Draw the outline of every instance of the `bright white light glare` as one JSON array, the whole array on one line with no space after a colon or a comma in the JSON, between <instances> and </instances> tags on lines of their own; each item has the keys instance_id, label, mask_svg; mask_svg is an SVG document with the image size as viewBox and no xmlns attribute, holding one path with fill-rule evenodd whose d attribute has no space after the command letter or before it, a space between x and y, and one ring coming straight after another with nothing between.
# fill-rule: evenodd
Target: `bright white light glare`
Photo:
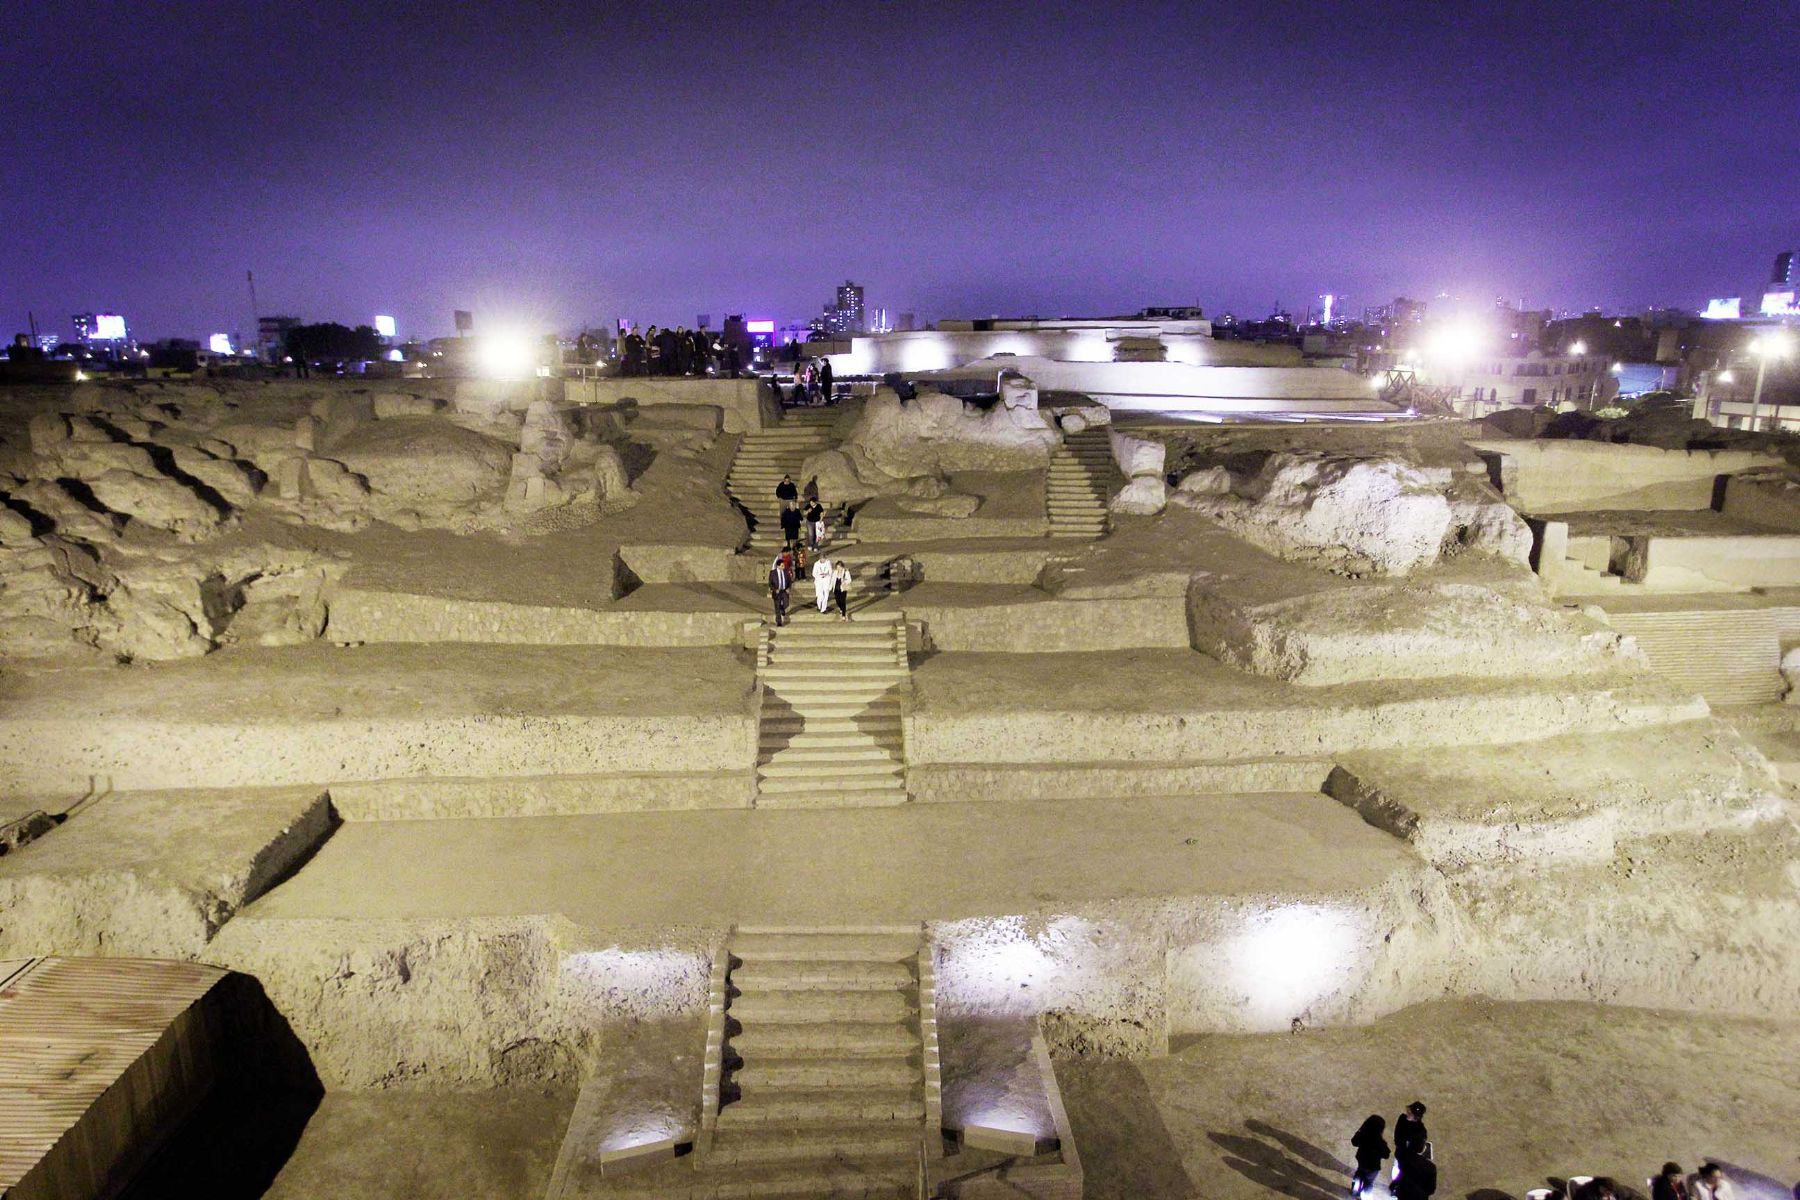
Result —
<instances>
[{"instance_id":1,"label":"bright white light glare","mask_svg":"<svg viewBox=\"0 0 1800 1200\"><path fill-rule=\"evenodd\" d=\"M124 340L127 335L125 320L120 314L96 314L89 338L96 340Z\"/></svg>"},{"instance_id":2,"label":"bright white light glare","mask_svg":"<svg viewBox=\"0 0 1800 1200\"><path fill-rule=\"evenodd\" d=\"M1719 372L1716 377L1716 382L1728 384L1735 382L1735 377L1732 371L1728 369Z\"/></svg>"},{"instance_id":3,"label":"bright white light glare","mask_svg":"<svg viewBox=\"0 0 1800 1200\"><path fill-rule=\"evenodd\" d=\"M476 357L483 374L495 378L520 378L535 374L537 355L533 341L524 334L512 332L482 334Z\"/></svg>"},{"instance_id":4,"label":"bright white light glare","mask_svg":"<svg viewBox=\"0 0 1800 1200\"><path fill-rule=\"evenodd\" d=\"M1569 355L1579 357L1586 354L1586 348L1585 343L1581 341L1577 341L1569 347Z\"/></svg>"},{"instance_id":5,"label":"bright white light glare","mask_svg":"<svg viewBox=\"0 0 1800 1200\"><path fill-rule=\"evenodd\" d=\"M1624 364L1620 362L1616 362L1611 366L1611 371L1616 374L1622 374L1624 368Z\"/></svg>"},{"instance_id":6,"label":"bright white light glare","mask_svg":"<svg viewBox=\"0 0 1800 1200\"><path fill-rule=\"evenodd\" d=\"M76 382L81 382L86 381L87 375L78 369L74 377Z\"/></svg>"},{"instance_id":7,"label":"bright white light glare","mask_svg":"<svg viewBox=\"0 0 1800 1200\"><path fill-rule=\"evenodd\" d=\"M374 319L374 327L377 334L382 337L394 337L396 333L396 323L394 317L386 315L376 315Z\"/></svg>"},{"instance_id":8,"label":"bright white light glare","mask_svg":"<svg viewBox=\"0 0 1800 1200\"><path fill-rule=\"evenodd\" d=\"M1232 989L1246 997L1248 1012L1256 1027L1275 1028L1306 1012L1315 1002L1350 986L1357 931L1349 914L1319 906L1294 904L1252 918L1244 929L1224 945L1224 961Z\"/></svg>"},{"instance_id":9,"label":"bright white light glare","mask_svg":"<svg viewBox=\"0 0 1800 1200\"><path fill-rule=\"evenodd\" d=\"M233 353L229 335L225 333L214 333L209 336L209 348L212 353L229 356Z\"/></svg>"},{"instance_id":10,"label":"bright white light glare","mask_svg":"<svg viewBox=\"0 0 1800 1200\"><path fill-rule=\"evenodd\" d=\"M388 351L386 355L387 360L393 362L399 362L404 361L404 354L399 348L393 348Z\"/></svg>"},{"instance_id":11,"label":"bright white light glare","mask_svg":"<svg viewBox=\"0 0 1800 1200\"><path fill-rule=\"evenodd\" d=\"M1786 333L1772 332L1753 340L1750 347L1753 352L1764 358L1781 358L1786 356L1792 348L1792 340Z\"/></svg>"},{"instance_id":12,"label":"bright white light glare","mask_svg":"<svg viewBox=\"0 0 1800 1200\"><path fill-rule=\"evenodd\" d=\"M1485 341L1482 331L1474 325L1466 322L1460 322L1455 324L1441 327L1433 332L1427 344L1427 351L1437 359L1453 362L1464 361L1479 353Z\"/></svg>"}]
</instances>

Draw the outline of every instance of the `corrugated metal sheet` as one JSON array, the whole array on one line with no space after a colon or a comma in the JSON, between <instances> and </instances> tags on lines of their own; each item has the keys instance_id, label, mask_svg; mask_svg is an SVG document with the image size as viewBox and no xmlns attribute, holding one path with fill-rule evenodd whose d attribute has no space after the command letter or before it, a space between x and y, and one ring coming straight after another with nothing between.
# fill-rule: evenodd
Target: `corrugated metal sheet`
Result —
<instances>
[{"instance_id":1,"label":"corrugated metal sheet","mask_svg":"<svg viewBox=\"0 0 1800 1200\"><path fill-rule=\"evenodd\" d=\"M157 960L48 958L0 964L0 1194L19 1183L77 1124L107 1089L115 1085L171 1024L224 977L225 971L197 964Z\"/></svg>"}]
</instances>

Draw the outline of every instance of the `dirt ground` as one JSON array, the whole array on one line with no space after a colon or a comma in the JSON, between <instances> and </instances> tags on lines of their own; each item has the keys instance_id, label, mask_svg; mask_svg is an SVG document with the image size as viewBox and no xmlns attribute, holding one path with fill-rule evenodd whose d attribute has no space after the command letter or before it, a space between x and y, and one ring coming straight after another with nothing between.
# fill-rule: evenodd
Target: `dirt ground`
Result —
<instances>
[{"instance_id":1,"label":"dirt ground","mask_svg":"<svg viewBox=\"0 0 1800 1200\"><path fill-rule=\"evenodd\" d=\"M267 1200L389 1200L467 1200L472 1197L539 1197L545 1193L574 1101L574 1093L498 1090L489 1092L433 1093L408 1092L328 1093L308 1121L297 1146L265 1195Z\"/></svg>"},{"instance_id":2,"label":"dirt ground","mask_svg":"<svg viewBox=\"0 0 1800 1200\"><path fill-rule=\"evenodd\" d=\"M1740 1200L1785 1200L1800 1171L1800 1094L1792 1070L1800 1058L1800 1025L1575 1004L1503 1004L1459 1000L1416 1006L1365 1027L1253 1036L1209 1035L1186 1040L1165 1060L1064 1060L1056 1065L1093 1200L1267 1200L1339 1200L1348 1189L1349 1135L1371 1111L1392 1119L1408 1101L1422 1100L1440 1174L1439 1198L1506 1200L1555 1176L1608 1175L1636 1189L1667 1159L1691 1172L1707 1157L1728 1165Z\"/></svg>"}]
</instances>

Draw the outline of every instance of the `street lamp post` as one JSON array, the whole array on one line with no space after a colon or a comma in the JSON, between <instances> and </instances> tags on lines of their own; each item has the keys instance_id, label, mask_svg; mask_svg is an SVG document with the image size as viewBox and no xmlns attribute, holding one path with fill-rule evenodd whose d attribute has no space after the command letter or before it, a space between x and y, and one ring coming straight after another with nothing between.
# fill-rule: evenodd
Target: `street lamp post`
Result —
<instances>
[{"instance_id":1,"label":"street lamp post","mask_svg":"<svg viewBox=\"0 0 1800 1200\"><path fill-rule=\"evenodd\" d=\"M1760 417L1760 402L1769 358L1784 357L1789 347L1789 340L1785 334L1773 333L1752 341L1750 348L1759 361L1748 430L1756 432Z\"/></svg>"}]
</instances>

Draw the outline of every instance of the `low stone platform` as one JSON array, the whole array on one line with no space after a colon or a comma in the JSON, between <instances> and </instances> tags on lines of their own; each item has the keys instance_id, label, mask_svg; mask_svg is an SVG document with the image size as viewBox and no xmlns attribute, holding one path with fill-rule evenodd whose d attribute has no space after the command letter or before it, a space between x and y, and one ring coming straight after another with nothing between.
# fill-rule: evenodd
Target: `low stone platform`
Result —
<instances>
[{"instance_id":1,"label":"low stone platform","mask_svg":"<svg viewBox=\"0 0 1800 1200\"><path fill-rule=\"evenodd\" d=\"M1436 865L1451 869L1482 863L1611 862L1622 841L1648 836L1745 827L1782 817L1783 807L1773 766L1730 726L1716 719L1626 732L1565 736L1498 747L1465 747L1456 752L1396 751L1353 754L1331 773L1325 790L1363 815L1370 824L1404 838Z\"/></svg>"},{"instance_id":2,"label":"low stone platform","mask_svg":"<svg viewBox=\"0 0 1800 1200\"><path fill-rule=\"evenodd\" d=\"M1706 702L1637 673L1542 681L1420 680L1304 688L1246 674L1195 652L1129 650L1063 655L945 654L924 657L914 664L915 700L908 727L908 761L916 766L1120 763L1210 763L1332 756L1356 750L1428 745L1493 745L1575 731L1650 726L1704 717Z\"/></svg>"},{"instance_id":3,"label":"low stone platform","mask_svg":"<svg viewBox=\"0 0 1800 1200\"><path fill-rule=\"evenodd\" d=\"M857 810L769 810L618 814L445 822L367 822L346 824L301 873L239 917L239 924L291 919L430 918L559 913L594 929L659 928L679 913L685 923L712 925L894 924L1011 913L1046 906L1130 903L1166 895L1336 894L1361 892L1415 866L1405 847L1322 795L1263 795L919 805ZM1315 846L1318 855L1296 853L1295 846Z\"/></svg>"},{"instance_id":4,"label":"low stone platform","mask_svg":"<svg viewBox=\"0 0 1800 1200\"><path fill-rule=\"evenodd\" d=\"M8 677L0 704L0 788L17 794L80 795L99 774L121 789L261 786L423 776L502 776L747 769L754 755L753 674L748 653L722 648L672 650L455 644L370 646L345 650L316 644L292 648L233 650L197 659L133 668L83 668Z\"/></svg>"},{"instance_id":5,"label":"low stone platform","mask_svg":"<svg viewBox=\"0 0 1800 1200\"><path fill-rule=\"evenodd\" d=\"M329 836L332 820L326 796L319 787L233 791L182 791L105 795L80 809L59 827L0 860L0 955L93 954L181 957L198 955L222 923L300 863Z\"/></svg>"}]
</instances>

